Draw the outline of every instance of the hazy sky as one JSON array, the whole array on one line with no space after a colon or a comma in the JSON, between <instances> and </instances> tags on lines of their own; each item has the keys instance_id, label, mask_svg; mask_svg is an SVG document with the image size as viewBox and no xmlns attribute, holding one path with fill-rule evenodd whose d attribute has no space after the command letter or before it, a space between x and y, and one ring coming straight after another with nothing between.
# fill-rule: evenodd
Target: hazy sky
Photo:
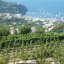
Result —
<instances>
[{"instance_id":1,"label":"hazy sky","mask_svg":"<svg viewBox=\"0 0 64 64\"><path fill-rule=\"evenodd\" d=\"M64 0L5 0L3 1L15 2L17 3L18 2L25 5L27 4L31 4L35 3L35 5L39 3L42 3L40 4L45 3L64 3Z\"/></svg>"},{"instance_id":2,"label":"hazy sky","mask_svg":"<svg viewBox=\"0 0 64 64\"><path fill-rule=\"evenodd\" d=\"M35 8L39 7L38 8L42 7L40 8L46 8L44 9L51 8L49 9L56 8L61 10L64 9L63 5L64 7L64 0L3 0L6 1L19 3L25 5L28 9L36 7Z\"/></svg>"},{"instance_id":3,"label":"hazy sky","mask_svg":"<svg viewBox=\"0 0 64 64\"><path fill-rule=\"evenodd\" d=\"M59 2L63 1L64 3L64 0L3 0L5 1L16 2L20 2L24 3L27 2L25 3L30 2L57 2L61 1Z\"/></svg>"}]
</instances>

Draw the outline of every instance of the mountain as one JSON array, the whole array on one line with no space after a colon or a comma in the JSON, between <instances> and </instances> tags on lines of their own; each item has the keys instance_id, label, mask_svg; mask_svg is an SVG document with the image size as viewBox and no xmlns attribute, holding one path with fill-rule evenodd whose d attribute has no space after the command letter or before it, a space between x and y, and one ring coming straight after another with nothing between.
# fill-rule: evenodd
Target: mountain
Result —
<instances>
[{"instance_id":1,"label":"mountain","mask_svg":"<svg viewBox=\"0 0 64 64\"><path fill-rule=\"evenodd\" d=\"M20 14L25 15L28 10L24 5L17 3L19 4L14 3L11 3L0 0L0 13L7 13L16 14Z\"/></svg>"}]
</instances>

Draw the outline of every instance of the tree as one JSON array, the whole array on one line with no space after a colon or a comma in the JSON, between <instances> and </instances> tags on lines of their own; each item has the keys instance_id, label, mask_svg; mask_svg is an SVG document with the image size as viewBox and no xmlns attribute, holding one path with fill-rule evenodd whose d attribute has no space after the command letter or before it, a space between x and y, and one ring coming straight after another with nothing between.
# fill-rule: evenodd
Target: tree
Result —
<instances>
[{"instance_id":1,"label":"tree","mask_svg":"<svg viewBox=\"0 0 64 64\"><path fill-rule=\"evenodd\" d=\"M20 33L22 34L26 34L31 32L31 27L29 26L24 26L20 27Z\"/></svg>"},{"instance_id":2,"label":"tree","mask_svg":"<svg viewBox=\"0 0 64 64\"><path fill-rule=\"evenodd\" d=\"M2 26L0 28L0 36L6 36L10 34L9 29L8 27Z\"/></svg>"}]
</instances>

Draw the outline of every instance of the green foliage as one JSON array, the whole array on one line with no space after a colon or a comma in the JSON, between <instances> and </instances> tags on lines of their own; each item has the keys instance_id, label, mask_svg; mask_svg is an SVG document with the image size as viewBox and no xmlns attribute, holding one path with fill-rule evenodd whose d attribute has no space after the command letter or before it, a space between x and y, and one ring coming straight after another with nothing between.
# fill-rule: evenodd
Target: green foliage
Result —
<instances>
[{"instance_id":1,"label":"green foliage","mask_svg":"<svg viewBox=\"0 0 64 64\"><path fill-rule=\"evenodd\" d=\"M64 63L63 60L64 62L64 33L59 33L61 34L57 33L50 32L46 33L40 32L34 33L30 33L29 29L30 31L30 27L28 26L23 26L19 28L24 31L23 32L23 33L16 35L11 35L1 36L0 39L0 49L2 53L2 54L7 56L9 52L10 53L11 51L12 55L13 57L14 55L14 60L18 58L22 60L35 60L39 63L37 64L46 64L45 61L45 59L51 57L56 61L60 62L62 64ZM5 61L1 61L3 62L0 64L4 63L2 64L6 64L7 62L7 60L9 60L9 58L6 58L6 61L5 59L4 57L4 59ZM25 31L29 30L28 31L28 32Z\"/></svg>"},{"instance_id":2,"label":"green foliage","mask_svg":"<svg viewBox=\"0 0 64 64\"><path fill-rule=\"evenodd\" d=\"M7 64L8 62L8 56L1 56L0 59L0 64Z\"/></svg>"},{"instance_id":3,"label":"green foliage","mask_svg":"<svg viewBox=\"0 0 64 64\"><path fill-rule=\"evenodd\" d=\"M29 26L22 26L20 29L20 33L22 34L26 34L31 32L31 27Z\"/></svg>"},{"instance_id":4,"label":"green foliage","mask_svg":"<svg viewBox=\"0 0 64 64\"><path fill-rule=\"evenodd\" d=\"M6 36L10 34L9 29L8 27L4 26L5 27L1 26L0 29L0 36Z\"/></svg>"},{"instance_id":5,"label":"green foliage","mask_svg":"<svg viewBox=\"0 0 64 64\"><path fill-rule=\"evenodd\" d=\"M37 27L36 28L36 32L39 33L44 33L45 31L45 29L43 27L39 26Z\"/></svg>"},{"instance_id":6,"label":"green foliage","mask_svg":"<svg viewBox=\"0 0 64 64\"><path fill-rule=\"evenodd\" d=\"M55 32L61 32L59 33L64 32L64 23L57 23L53 29L51 30Z\"/></svg>"}]
</instances>

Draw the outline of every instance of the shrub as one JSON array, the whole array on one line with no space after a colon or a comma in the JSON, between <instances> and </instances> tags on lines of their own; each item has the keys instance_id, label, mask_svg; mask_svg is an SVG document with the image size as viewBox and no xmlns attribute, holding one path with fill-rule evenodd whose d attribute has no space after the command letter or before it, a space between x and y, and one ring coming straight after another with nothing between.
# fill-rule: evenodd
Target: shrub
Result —
<instances>
[{"instance_id":1,"label":"shrub","mask_svg":"<svg viewBox=\"0 0 64 64\"><path fill-rule=\"evenodd\" d=\"M10 34L9 29L9 28L4 26L2 27L1 25L0 30L0 36L6 36Z\"/></svg>"},{"instance_id":2,"label":"shrub","mask_svg":"<svg viewBox=\"0 0 64 64\"><path fill-rule=\"evenodd\" d=\"M44 28L39 26L40 27L35 28L38 30L35 32L40 33L44 33L45 29Z\"/></svg>"},{"instance_id":3,"label":"shrub","mask_svg":"<svg viewBox=\"0 0 64 64\"><path fill-rule=\"evenodd\" d=\"M31 27L29 26L22 26L20 29L20 33L22 34L26 34L31 32Z\"/></svg>"},{"instance_id":4,"label":"shrub","mask_svg":"<svg viewBox=\"0 0 64 64\"><path fill-rule=\"evenodd\" d=\"M3 56L1 57L0 58L0 64L7 64L9 59L8 60L8 56Z\"/></svg>"}]
</instances>

